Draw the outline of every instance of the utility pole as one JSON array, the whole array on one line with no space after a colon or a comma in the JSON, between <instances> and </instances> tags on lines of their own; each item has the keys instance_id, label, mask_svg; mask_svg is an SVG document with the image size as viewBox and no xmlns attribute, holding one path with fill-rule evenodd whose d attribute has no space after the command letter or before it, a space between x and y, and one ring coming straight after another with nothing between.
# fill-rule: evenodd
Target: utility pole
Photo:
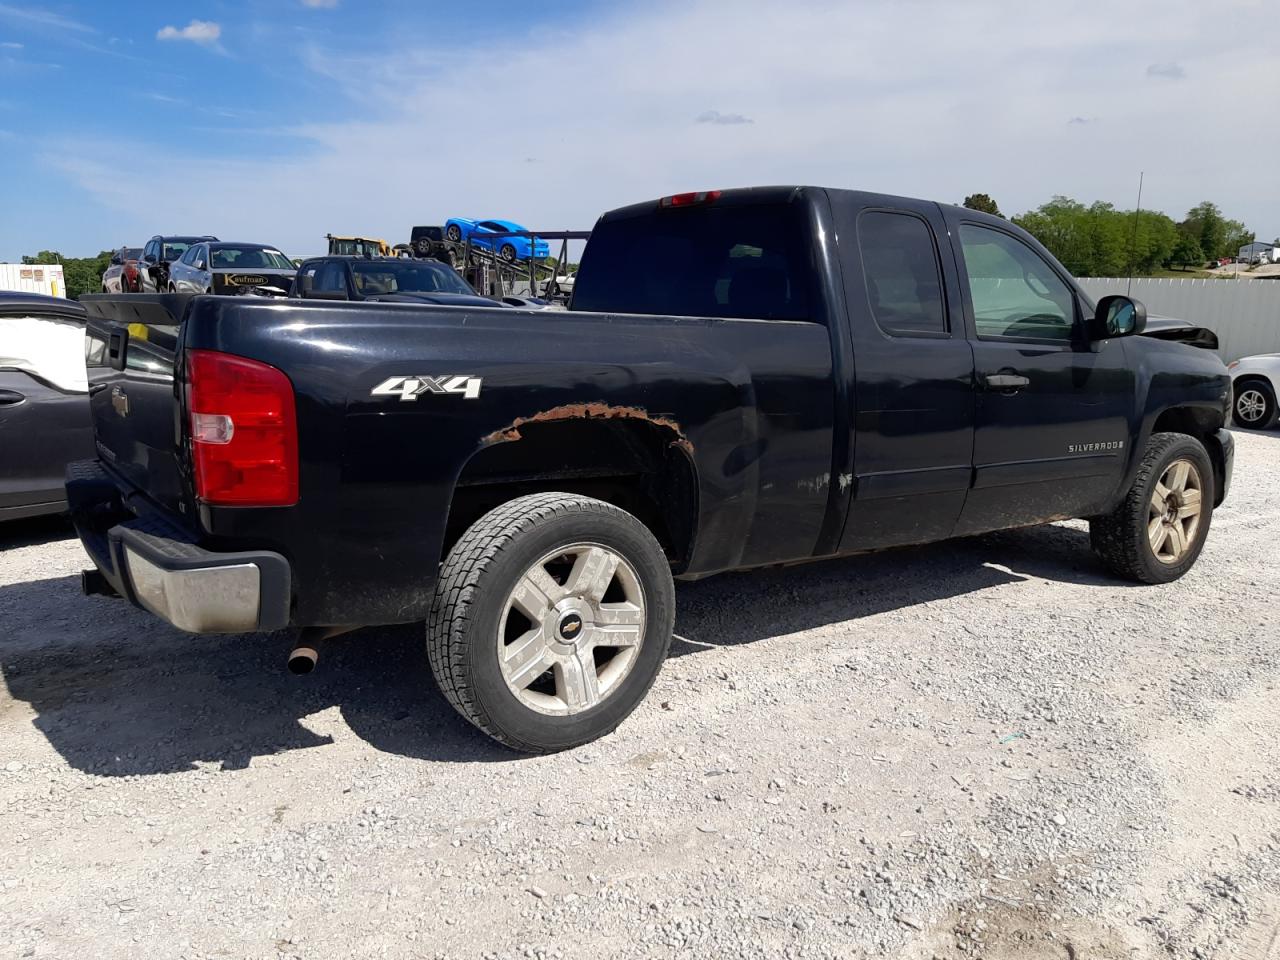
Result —
<instances>
[{"instance_id":1,"label":"utility pole","mask_svg":"<svg viewBox=\"0 0 1280 960\"><path fill-rule=\"evenodd\" d=\"M1126 296L1130 296L1135 262L1135 254L1141 203L1144 175L1144 171L1140 171L1140 177L1137 200L1137 204L1135 209L1130 251L1128 276L1126 292Z\"/></svg>"}]
</instances>

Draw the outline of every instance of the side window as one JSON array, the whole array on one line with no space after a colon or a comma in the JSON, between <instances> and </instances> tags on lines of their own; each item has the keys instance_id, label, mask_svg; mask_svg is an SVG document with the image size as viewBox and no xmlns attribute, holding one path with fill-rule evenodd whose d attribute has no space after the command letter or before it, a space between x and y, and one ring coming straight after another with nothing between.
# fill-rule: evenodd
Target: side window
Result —
<instances>
[{"instance_id":1,"label":"side window","mask_svg":"<svg viewBox=\"0 0 1280 960\"><path fill-rule=\"evenodd\" d=\"M1000 231L971 224L961 224L960 235L978 336L984 338L1021 338L1071 340L1076 326L1075 296L1068 286L1035 251L1019 240Z\"/></svg>"},{"instance_id":2,"label":"side window","mask_svg":"<svg viewBox=\"0 0 1280 960\"><path fill-rule=\"evenodd\" d=\"M328 261L319 268L313 288L318 291L340 292L347 293L344 264L338 261Z\"/></svg>"},{"instance_id":3,"label":"side window","mask_svg":"<svg viewBox=\"0 0 1280 960\"><path fill-rule=\"evenodd\" d=\"M857 233L869 301L875 321L882 330L894 336L947 335L948 329L938 257L931 229L925 220L912 214L881 211L867 211L858 218Z\"/></svg>"},{"instance_id":4,"label":"side window","mask_svg":"<svg viewBox=\"0 0 1280 960\"><path fill-rule=\"evenodd\" d=\"M147 243L144 250L144 258L154 258L156 254L156 243L154 240Z\"/></svg>"},{"instance_id":5,"label":"side window","mask_svg":"<svg viewBox=\"0 0 1280 960\"><path fill-rule=\"evenodd\" d=\"M189 266L193 264L196 250L198 248L192 247L187 250L180 259L180 262Z\"/></svg>"}]
</instances>

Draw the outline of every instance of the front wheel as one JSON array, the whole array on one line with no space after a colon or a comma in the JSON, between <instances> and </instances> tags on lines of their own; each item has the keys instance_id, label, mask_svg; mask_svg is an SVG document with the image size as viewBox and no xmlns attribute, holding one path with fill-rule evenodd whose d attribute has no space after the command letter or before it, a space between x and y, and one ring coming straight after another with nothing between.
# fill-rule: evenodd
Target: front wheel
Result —
<instances>
[{"instance_id":1,"label":"front wheel","mask_svg":"<svg viewBox=\"0 0 1280 960\"><path fill-rule=\"evenodd\" d=\"M1235 384L1233 415L1234 422L1240 427L1257 430L1268 429L1274 425L1277 419L1277 403L1275 394L1269 384L1261 380L1246 380Z\"/></svg>"},{"instance_id":2,"label":"front wheel","mask_svg":"<svg viewBox=\"0 0 1280 960\"><path fill-rule=\"evenodd\" d=\"M462 238L460 227L455 224L449 224L446 230L446 235L449 240L456 243L461 242Z\"/></svg>"},{"instance_id":3,"label":"front wheel","mask_svg":"<svg viewBox=\"0 0 1280 960\"><path fill-rule=\"evenodd\" d=\"M1123 501L1111 514L1090 520L1091 547L1113 572L1124 578L1152 584L1166 583L1180 578L1193 566L1204 545L1210 525L1215 495L1213 466L1202 443L1185 434L1161 433L1152 435L1135 480Z\"/></svg>"},{"instance_id":4,"label":"front wheel","mask_svg":"<svg viewBox=\"0 0 1280 960\"><path fill-rule=\"evenodd\" d=\"M524 496L496 508L477 520L454 545L442 567L427 624L427 648L433 673L446 698L463 717L498 741L527 753L549 753L585 744L611 732L635 709L653 684L669 649L674 619L674 589L668 560L650 531L632 515L603 501L562 492Z\"/></svg>"},{"instance_id":5,"label":"front wheel","mask_svg":"<svg viewBox=\"0 0 1280 960\"><path fill-rule=\"evenodd\" d=\"M505 244L500 247L499 256L504 262L511 263L516 259L516 249L510 244Z\"/></svg>"}]
</instances>

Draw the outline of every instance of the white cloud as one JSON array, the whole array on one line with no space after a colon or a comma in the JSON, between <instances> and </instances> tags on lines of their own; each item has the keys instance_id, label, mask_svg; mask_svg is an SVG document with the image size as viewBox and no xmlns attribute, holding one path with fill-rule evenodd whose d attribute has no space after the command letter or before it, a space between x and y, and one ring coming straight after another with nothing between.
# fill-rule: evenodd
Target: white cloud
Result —
<instances>
[{"instance_id":1,"label":"white cloud","mask_svg":"<svg viewBox=\"0 0 1280 960\"><path fill-rule=\"evenodd\" d=\"M16 6L6 3L0 3L0 20L5 20L36 29L59 31L71 31L81 33L92 33L96 32L92 26L56 13L40 9L32 9L26 6Z\"/></svg>"},{"instance_id":2,"label":"white cloud","mask_svg":"<svg viewBox=\"0 0 1280 960\"><path fill-rule=\"evenodd\" d=\"M86 149L50 144L49 159L119 216L112 229L152 230L153 214L138 213L135 196L117 190L119 166L144 153L204 189L175 191L166 199L166 221L205 231L280 244L295 255L320 251L325 233L357 230L404 241L413 223L438 223L450 215L505 216L538 229L581 229L605 209L674 192L765 183L819 183L956 202L981 184L1008 213L1022 212L1058 194L1130 205L1138 170L1146 170L1144 202L1177 217L1206 197L1268 237L1280 226L1280 194L1234 174L1238 156L1280 156L1280 124L1264 123L1256 100L1222 96L1222 90L1263 89L1277 74L1273 34L1242 30L1231 1L1170 10L1162 0L1009 5L1003 0L833 4L823 0L739 0L730 16L719 0L671 0L638 8L623 4L578 26L510 34L510 40L467 49L445 41L395 38L363 54L314 46L299 53L306 67L349 95L321 94L299 103L291 145L266 136L240 138L239 158L225 159L226 137L192 131L187 151L165 151L127 139ZM1215 77L1214 84L1187 84L1173 101L1164 85L1145 82L1145 65L1167 61L1171 49L1194 75ZM733 107L752 120L727 131L716 122L692 123L709 104ZM261 202L226 205L219 197L245 196L247 183ZM1069 123L1099 115L1106 123Z\"/></svg>"},{"instance_id":3,"label":"white cloud","mask_svg":"<svg viewBox=\"0 0 1280 960\"><path fill-rule=\"evenodd\" d=\"M208 45L216 44L221 36L221 28L218 23L211 21L204 21L193 19L186 27L178 28L168 24L156 33L156 39L164 41L171 40L185 40Z\"/></svg>"}]
</instances>

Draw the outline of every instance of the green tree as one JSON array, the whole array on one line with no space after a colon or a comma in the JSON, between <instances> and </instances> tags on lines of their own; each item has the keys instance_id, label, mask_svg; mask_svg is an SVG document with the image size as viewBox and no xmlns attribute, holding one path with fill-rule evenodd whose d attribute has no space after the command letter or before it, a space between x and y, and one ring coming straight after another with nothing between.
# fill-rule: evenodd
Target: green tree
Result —
<instances>
[{"instance_id":1,"label":"green tree","mask_svg":"<svg viewBox=\"0 0 1280 960\"><path fill-rule=\"evenodd\" d=\"M1198 240L1194 235L1186 231L1181 231L1171 254L1170 262L1181 266L1185 270L1189 264L1201 265L1205 262L1206 258Z\"/></svg>"},{"instance_id":2,"label":"green tree","mask_svg":"<svg viewBox=\"0 0 1280 960\"><path fill-rule=\"evenodd\" d=\"M1188 211L1186 218L1179 226L1183 231L1197 240L1204 258L1214 258L1224 255L1227 243L1228 224L1217 205L1208 201L1204 201Z\"/></svg>"},{"instance_id":3,"label":"green tree","mask_svg":"<svg viewBox=\"0 0 1280 960\"><path fill-rule=\"evenodd\" d=\"M964 207L1000 217L1004 216L999 209L997 204L991 196L985 193L975 193L967 196L962 203Z\"/></svg>"}]
</instances>

